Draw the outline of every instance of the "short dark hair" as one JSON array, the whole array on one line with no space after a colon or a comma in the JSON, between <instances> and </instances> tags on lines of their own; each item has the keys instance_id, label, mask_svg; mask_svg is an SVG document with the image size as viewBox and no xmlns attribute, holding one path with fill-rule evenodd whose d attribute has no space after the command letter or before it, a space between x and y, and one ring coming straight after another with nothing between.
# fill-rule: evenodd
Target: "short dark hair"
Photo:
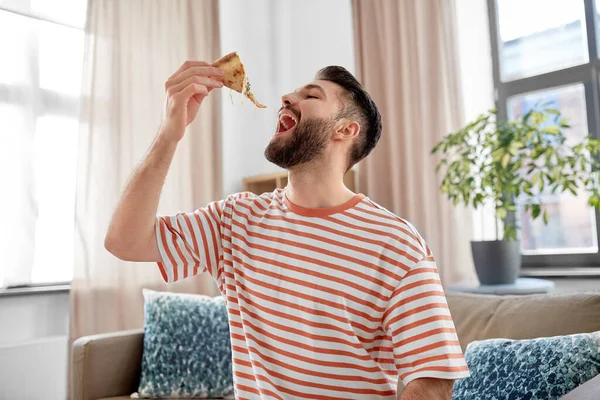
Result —
<instances>
[{"instance_id":1,"label":"short dark hair","mask_svg":"<svg viewBox=\"0 0 600 400\"><path fill-rule=\"evenodd\" d=\"M354 76L344 68L340 66L328 66L317 72L315 79L329 81L335 83L344 89L344 93L349 101L342 110L339 116L354 118L361 125L361 132L355 141L349 155L348 169L363 159L373 150L380 138L382 129L381 115L374 101Z\"/></svg>"}]
</instances>

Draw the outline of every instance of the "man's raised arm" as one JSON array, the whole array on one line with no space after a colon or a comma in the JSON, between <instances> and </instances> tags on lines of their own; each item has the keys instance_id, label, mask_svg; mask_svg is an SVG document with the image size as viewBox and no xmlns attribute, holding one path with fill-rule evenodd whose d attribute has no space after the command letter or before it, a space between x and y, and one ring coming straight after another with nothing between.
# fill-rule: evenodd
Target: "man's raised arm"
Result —
<instances>
[{"instance_id":1,"label":"man's raised arm","mask_svg":"<svg viewBox=\"0 0 600 400\"><path fill-rule=\"evenodd\" d=\"M212 89L222 87L222 82L212 78L224 75L221 70L211 67L208 63L199 61L187 61L165 82L166 98L161 127L148 153L132 174L121 196L111 220L105 239L105 246L107 250L120 259L131 261L161 261L155 234L155 222L161 191L178 143L183 138L186 128L195 118L202 102Z\"/></svg>"}]
</instances>

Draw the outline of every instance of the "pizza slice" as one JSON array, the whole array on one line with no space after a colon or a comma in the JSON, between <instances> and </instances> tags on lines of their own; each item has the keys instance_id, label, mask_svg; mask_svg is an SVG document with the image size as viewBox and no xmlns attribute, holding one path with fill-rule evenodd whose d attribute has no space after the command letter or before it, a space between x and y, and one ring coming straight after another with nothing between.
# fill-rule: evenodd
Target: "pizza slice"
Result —
<instances>
[{"instance_id":1,"label":"pizza slice","mask_svg":"<svg viewBox=\"0 0 600 400\"><path fill-rule=\"evenodd\" d=\"M226 55L213 63L212 66L220 69L224 71L223 81L225 86L242 94L255 104L258 108L266 108L266 106L259 103L251 92L250 90L251 86L249 82L243 65L236 51Z\"/></svg>"}]
</instances>

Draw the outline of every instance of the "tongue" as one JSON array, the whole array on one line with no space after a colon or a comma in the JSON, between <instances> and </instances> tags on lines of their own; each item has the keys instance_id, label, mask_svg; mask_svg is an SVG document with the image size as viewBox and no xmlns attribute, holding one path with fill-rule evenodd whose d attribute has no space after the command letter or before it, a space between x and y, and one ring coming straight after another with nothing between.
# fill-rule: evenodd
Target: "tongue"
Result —
<instances>
[{"instance_id":1,"label":"tongue","mask_svg":"<svg viewBox=\"0 0 600 400\"><path fill-rule=\"evenodd\" d=\"M287 116L283 116L283 121L285 124L283 127L284 130L288 130L294 127L296 123L295 122L291 117Z\"/></svg>"}]
</instances>

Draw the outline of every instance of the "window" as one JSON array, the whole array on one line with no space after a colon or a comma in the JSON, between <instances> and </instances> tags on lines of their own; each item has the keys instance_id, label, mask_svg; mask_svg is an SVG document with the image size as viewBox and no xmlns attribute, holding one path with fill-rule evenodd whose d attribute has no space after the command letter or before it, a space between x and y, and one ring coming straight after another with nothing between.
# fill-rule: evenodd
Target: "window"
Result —
<instances>
[{"instance_id":1,"label":"window","mask_svg":"<svg viewBox=\"0 0 600 400\"><path fill-rule=\"evenodd\" d=\"M70 281L72 277L73 257L76 164L79 127L79 110L84 41L84 27L87 1L83 0L0 0L0 52L2 59L0 66L0 119L2 126L0 133L0 182L1 186L0 207L3 217L0 226L0 287L6 286Z\"/></svg>"},{"instance_id":2,"label":"window","mask_svg":"<svg viewBox=\"0 0 600 400\"><path fill-rule=\"evenodd\" d=\"M597 28L600 24L600 0L488 0L494 81L497 108L501 118L512 119L523 115L536 105L548 103L570 119L572 127L567 133L567 140L578 141L588 134L598 137L599 115L598 96L600 92L598 82L600 67L598 52L600 42ZM598 213L587 205L587 192L577 195L552 193L542 193L542 198L547 206L550 218L547 226L540 220L532 221L522 208L518 208L515 216L521 228L521 242L524 267L574 267L600 266L598 236L600 219Z\"/></svg>"},{"instance_id":3,"label":"window","mask_svg":"<svg viewBox=\"0 0 600 400\"><path fill-rule=\"evenodd\" d=\"M579 0L499 0L497 4L499 33L500 59L502 66L502 80L508 80L523 78L572 66L586 63L588 58L583 1Z\"/></svg>"}]
</instances>

